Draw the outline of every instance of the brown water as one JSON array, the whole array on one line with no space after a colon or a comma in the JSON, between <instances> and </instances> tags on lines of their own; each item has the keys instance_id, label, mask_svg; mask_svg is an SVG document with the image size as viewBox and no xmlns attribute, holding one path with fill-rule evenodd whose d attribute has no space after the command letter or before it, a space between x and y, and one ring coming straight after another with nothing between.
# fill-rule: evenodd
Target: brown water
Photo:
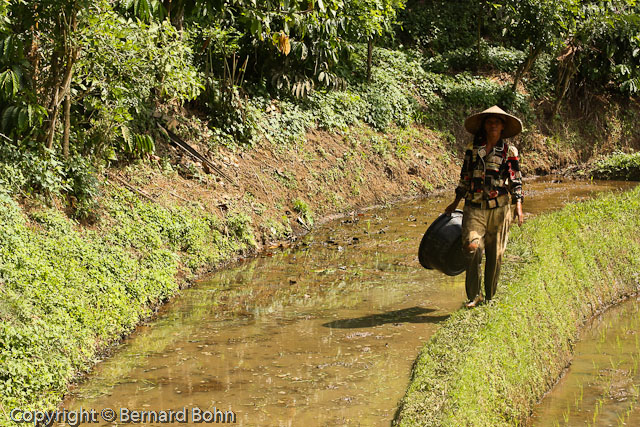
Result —
<instances>
[{"instance_id":1,"label":"brown water","mask_svg":"<svg viewBox=\"0 0 640 427\"><path fill-rule=\"evenodd\" d=\"M388 425L407 385L412 364L421 345L432 335L439 323L461 307L465 299L464 274L453 278L419 267L417 249L423 232L452 199L452 194L374 210L327 225L305 237L300 247L268 254L212 275L168 304L155 322L139 328L109 359L97 365L86 381L74 390L64 404L65 408L160 410L191 408L233 410L239 425L291 426ZM551 182L547 179L526 183L525 217L561 207L565 202L581 200L601 191L631 187L628 183L605 182Z\"/></svg>"},{"instance_id":2,"label":"brown water","mask_svg":"<svg viewBox=\"0 0 640 427\"><path fill-rule=\"evenodd\" d=\"M640 298L631 300L612 308L594 320L582 331L571 366L566 374L556 386L535 409L530 423L534 426L640 426Z\"/></svg>"}]
</instances>

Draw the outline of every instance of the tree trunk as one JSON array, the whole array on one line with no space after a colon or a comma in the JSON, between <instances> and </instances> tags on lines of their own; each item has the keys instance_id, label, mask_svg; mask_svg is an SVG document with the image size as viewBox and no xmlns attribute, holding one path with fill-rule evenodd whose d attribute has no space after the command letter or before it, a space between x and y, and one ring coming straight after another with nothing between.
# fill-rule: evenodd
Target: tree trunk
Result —
<instances>
[{"instance_id":1,"label":"tree trunk","mask_svg":"<svg viewBox=\"0 0 640 427\"><path fill-rule=\"evenodd\" d=\"M59 85L54 89L54 93L51 102L49 110L50 119L46 135L45 145L48 149L52 149L55 133L55 129L57 121L59 102L58 103L59 98L60 89Z\"/></svg>"},{"instance_id":2,"label":"tree trunk","mask_svg":"<svg viewBox=\"0 0 640 427\"><path fill-rule=\"evenodd\" d=\"M171 18L171 21L174 27L180 32L180 36L182 37L183 24L184 20L185 0L176 0L176 4L173 9L173 14Z\"/></svg>"},{"instance_id":3,"label":"tree trunk","mask_svg":"<svg viewBox=\"0 0 640 427\"><path fill-rule=\"evenodd\" d=\"M50 123L47 131L46 146L49 150L53 148L53 144L59 111L60 104L69 92L70 88L71 79L73 75L73 67L77 59L78 52L78 48L71 46L70 36L71 32L76 30L77 26L77 11L73 10L73 15L70 24L63 29L65 43L64 54L63 58L67 59L65 70L62 81L54 85L53 95L49 109L50 113Z\"/></svg>"},{"instance_id":4,"label":"tree trunk","mask_svg":"<svg viewBox=\"0 0 640 427\"><path fill-rule=\"evenodd\" d=\"M27 57L32 67L33 71L31 75L32 83L32 88L38 88L38 81L40 73L40 64L39 45L39 41L38 22L36 21L31 28L31 46L28 53Z\"/></svg>"},{"instance_id":5,"label":"tree trunk","mask_svg":"<svg viewBox=\"0 0 640 427\"><path fill-rule=\"evenodd\" d=\"M167 17L168 17L172 25L180 32L183 28L184 15L185 5L185 0L163 0L163 5L167 13Z\"/></svg>"},{"instance_id":6,"label":"tree trunk","mask_svg":"<svg viewBox=\"0 0 640 427\"><path fill-rule=\"evenodd\" d=\"M41 97L40 104L49 106L48 107L49 124L45 133L39 135L38 140L49 147L49 131L51 127L55 127L54 110L55 106L58 102L59 92L59 88L58 77L61 73L60 68L61 60L60 58L63 54L59 47L55 47L52 53L48 75L44 76L39 93ZM60 20L57 20L56 32L61 34L64 30ZM38 86L35 87L37 91Z\"/></svg>"},{"instance_id":7,"label":"tree trunk","mask_svg":"<svg viewBox=\"0 0 640 427\"><path fill-rule=\"evenodd\" d=\"M481 41L481 34L482 12L482 4L481 2L480 9L480 13L478 13L477 28L477 61L476 70L478 70L482 62Z\"/></svg>"},{"instance_id":8,"label":"tree trunk","mask_svg":"<svg viewBox=\"0 0 640 427\"><path fill-rule=\"evenodd\" d=\"M571 80L578 70L578 64L576 61L576 54L578 50L574 45L569 44L567 48L558 59L560 73L556 87L556 99L552 111L552 117L555 117L558 113L561 103L567 92Z\"/></svg>"},{"instance_id":9,"label":"tree trunk","mask_svg":"<svg viewBox=\"0 0 640 427\"><path fill-rule=\"evenodd\" d=\"M163 6L167 14L167 16L170 20L171 19L172 11L172 0L163 0Z\"/></svg>"},{"instance_id":10,"label":"tree trunk","mask_svg":"<svg viewBox=\"0 0 640 427\"><path fill-rule=\"evenodd\" d=\"M71 98L71 94L67 93L64 100L64 107L63 111L64 117L63 145L63 155L65 159L69 159L69 153L70 125L70 120Z\"/></svg>"},{"instance_id":11,"label":"tree trunk","mask_svg":"<svg viewBox=\"0 0 640 427\"><path fill-rule=\"evenodd\" d=\"M552 117L554 117L558 114L561 103L565 96L567 92L571 79L575 74L578 68L571 62L564 67L563 73L556 90L556 99L552 111Z\"/></svg>"},{"instance_id":12,"label":"tree trunk","mask_svg":"<svg viewBox=\"0 0 640 427\"><path fill-rule=\"evenodd\" d=\"M367 82L371 82L371 75L372 63L373 43L373 38L374 37L370 38L368 42L367 61Z\"/></svg>"},{"instance_id":13,"label":"tree trunk","mask_svg":"<svg viewBox=\"0 0 640 427\"><path fill-rule=\"evenodd\" d=\"M534 49L530 47L528 56L525 60L519 67L514 78L514 82L512 86L512 91L516 93L518 82L519 84L520 80L532 67L542 50L542 46L536 46L536 48Z\"/></svg>"}]
</instances>

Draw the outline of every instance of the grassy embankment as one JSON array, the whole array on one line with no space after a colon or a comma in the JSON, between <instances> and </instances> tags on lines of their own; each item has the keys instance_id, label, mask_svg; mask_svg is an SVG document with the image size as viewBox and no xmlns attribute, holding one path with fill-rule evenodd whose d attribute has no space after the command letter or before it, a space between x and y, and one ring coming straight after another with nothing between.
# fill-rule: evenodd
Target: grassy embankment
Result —
<instances>
[{"instance_id":1,"label":"grassy embankment","mask_svg":"<svg viewBox=\"0 0 640 427\"><path fill-rule=\"evenodd\" d=\"M533 406L555 382L570 360L578 329L589 317L624 297L640 291L640 187L623 194L608 195L592 201L569 205L561 211L536 218L526 223L521 230L513 230L504 273L496 300L478 309L458 311L440 328L422 350L414 365L412 379L397 415L396 424L404 426L491 426L522 425Z\"/></svg>"},{"instance_id":2,"label":"grassy embankment","mask_svg":"<svg viewBox=\"0 0 640 427\"><path fill-rule=\"evenodd\" d=\"M0 290L0 412L5 416L13 407L50 409L57 404L69 381L78 372L92 365L98 357L98 352L130 330L142 319L150 315L158 303L175 293L179 285L177 274L192 267L219 262L255 244L247 217L241 214L230 216L223 224L218 218L177 208L167 209L148 201L143 201L126 190L112 188L104 203L105 213L101 231L83 228L56 209L33 210L27 216L17 203L5 195L0 195Z\"/></svg>"},{"instance_id":3,"label":"grassy embankment","mask_svg":"<svg viewBox=\"0 0 640 427\"><path fill-rule=\"evenodd\" d=\"M33 198L21 198L0 192L0 341L0 425L11 425L7 417L12 408L54 409L70 382L100 359L102 352L129 332L199 271L209 269L275 240L293 237L298 216L308 225L319 216L386 201L398 196L417 195L451 183L458 168L449 145L443 146L437 132L425 128L409 127L383 133L359 126L332 137L323 136L316 144L297 144L289 153L266 142L240 154L227 151L239 164L226 170L241 186L231 187L203 174L195 178L185 178L174 168L144 164L109 172L125 179L140 192L133 193L114 180L104 180L95 223L83 224L67 216L60 207L49 207Z\"/></svg>"},{"instance_id":4,"label":"grassy embankment","mask_svg":"<svg viewBox=\"0 0 640 427\"><path fill-rule=\"evenodd\" d=\"M409 93L402 94L399 108L381 99L376 120L388 127L386 132L366 126L360 121L368 111L362 95L331 93L322 98L322 112L311 116L317 105L300 108L288 102L268 103L260 113L264 139L251 146L219 146L206 126L198 126L196 117L178 117L177 132L224 168L236 185L204 172L199 166L170 151L160 154L160 160L107 171L101 176L100 196L92 210L93 221L81 223L66 215L59 200L52 207L20 190L39 177L27 162L0 163L0 374L0 425L9 424L8 415L12 408L54 409L70 382L97 361L103 351L130 331L162 302L175 294L188 278L268 243L294 237L299 218L309 228L316 217L387 201L402 195L419 195L450 184L457 168L451 138L422 126L398 127L392 124L395 115L405 103ZM102 178L116 174L138 193L123 189L120 181ZM341 100L352 105L347 113ZM327 121L319 124L315 116Z\"/></svg>"},{"instance_id":5,"label":"grassy embankment","mask_svg":"<svg viewBox=\"0 0 640 427\"><path fill-rule=\"evenodd\" d=\"M607 179L634 180L640 181L640 152L630 153L615 152L611 155L596 161L591 169L590 173L594 178Z\"/></svg>"}]
</instances>

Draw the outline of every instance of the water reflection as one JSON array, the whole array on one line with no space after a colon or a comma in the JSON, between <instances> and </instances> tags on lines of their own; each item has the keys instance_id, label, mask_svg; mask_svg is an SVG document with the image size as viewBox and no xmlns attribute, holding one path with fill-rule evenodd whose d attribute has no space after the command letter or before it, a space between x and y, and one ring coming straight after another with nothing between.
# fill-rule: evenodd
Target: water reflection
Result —
<instances>
[{"instance_id":1,"label":"water reflection","mask_svg":"<svg viewBox=\"0 0 640 427\"><path fill-rule=\"evenodd\" d=\"M212 275L167 305L153 324L141 327L108 360L98 365L88 380L73 391L65 408L94 408L173 409L193 406L235 411L239 425L388 425L407 384L411 366L422 343L436 330L437 324L461 307L465 297L463 275L452 278L419 266L416 249L425 230L451 200L451 194L377 210L332 223L305 237L300 247L268 254ZM560 207L564 203L629 184L579 182L563 183L543 182L527 183L528 193L524 211L529 215Z\"/></svg>"},{"instance_id":2,"label":"water reflection","mask_svg":"<svg viewBox=\"0 0 640 427\"><path fill-rule=\"evenodd\" d=\"M635 426L640 425L640 373L638 369L640 360L640 299L628 301L613 308L594 320L582 331L580 342L576 345L574 358L567 374L535 410L530 423L535 426L569 425L620 426L624 425Z\"/></svg>"}]
</instances>

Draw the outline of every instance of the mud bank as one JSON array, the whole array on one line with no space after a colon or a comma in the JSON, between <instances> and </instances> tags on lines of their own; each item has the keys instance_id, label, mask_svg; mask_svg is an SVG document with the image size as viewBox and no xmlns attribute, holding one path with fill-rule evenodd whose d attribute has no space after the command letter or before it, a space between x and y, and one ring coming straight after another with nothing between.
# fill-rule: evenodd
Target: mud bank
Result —
<instances>
[{"instance_id":1,"label":"mud bank","mask_svg":"<svg viewBox=\"0 0 640 427\"><path fill-rule=\"evenodd\" d=\"M579 327L588 319L603 309L640 290L640 240L637 236L640 225L640 187L620 195L609 195L593 201L570 205L558 212L536 218L526 223L521 230L514 229L506 261L506 266L496 300L475 310L461 310L452 315L424 347L414 364L411 383L396 415L395 424L405 426L482 426L521 425L529 415L533 406L546 391L550 389L569 362Z\"/></svg>"}]
</instances>

